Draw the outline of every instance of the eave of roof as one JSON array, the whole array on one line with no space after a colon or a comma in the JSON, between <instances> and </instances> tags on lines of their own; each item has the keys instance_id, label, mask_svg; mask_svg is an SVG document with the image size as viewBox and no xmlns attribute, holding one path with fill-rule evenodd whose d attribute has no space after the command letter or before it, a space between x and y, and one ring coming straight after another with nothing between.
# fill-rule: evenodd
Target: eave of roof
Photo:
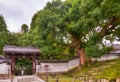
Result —
<instances>
[{"instance_id":1,"label":"eave of roof","mask_svg":"<svg viewBox=\"0 0 120 82\"><path fill-rule=\"evenodd\" d=\"M37 48L31 47L27 47L15 46L9 45L5 45L3 49L3 53L33 53L31 54L36 53L40 54L42 52Z\"/></svg>"}]
</instances>

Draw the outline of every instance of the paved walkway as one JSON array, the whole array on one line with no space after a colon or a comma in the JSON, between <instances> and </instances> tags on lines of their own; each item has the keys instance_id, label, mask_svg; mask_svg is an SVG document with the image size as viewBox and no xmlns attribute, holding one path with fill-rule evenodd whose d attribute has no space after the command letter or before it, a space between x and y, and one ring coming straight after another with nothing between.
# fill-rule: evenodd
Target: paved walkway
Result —
<instances>
[{"instance_id":1,"label":"paved walkway","mask_svg":"<svg viewBox=\"0 0 120 82\"><path fill-rule=\"evenodd\" d=\"M0 82L11 82L11 79L7 79L9 80L0 80Z\"/></svg>"},{"instance_id":2,"label":"paved walkway","mask_svg":"<svg viewBox=\"0 0 120 82\"><path fill-rule=\"evenodd\" d=\"M34 75L30 75L32 76L15 76L13 80L13 82L45 82L45 81L41 79Z\"/></svg>"},{"instance_id":3,"label":"paved walkway","mask_svg":"<svg viewBox=\"0 0 120 82\"><path fill-rule=\"evenodd\" d=\"M41 79L34 75L31 75L27 76L15 76L13 80L14 81L9 80L11 79L7 80L0 80L0 82L40 82L45 82L45 81Z\"/></svg>"}]
</instances>

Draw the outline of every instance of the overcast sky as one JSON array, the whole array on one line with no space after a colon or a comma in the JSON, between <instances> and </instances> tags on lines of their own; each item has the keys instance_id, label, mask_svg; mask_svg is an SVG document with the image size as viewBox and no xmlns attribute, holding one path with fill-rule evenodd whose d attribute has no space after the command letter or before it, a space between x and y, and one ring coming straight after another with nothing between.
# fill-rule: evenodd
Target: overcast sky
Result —
<instances>
[{"instance_id":1,"label":"overcast sky","mask_svg":"<svg viewBox=\"0 0 120 82\"><path fill-rule=\"evenodd\" d=\"M31 22L31 19L34 14L35 13L39 10L43 9L43 8L46 4L48 1L52 1L50 0L0 0L0 14L1 14L3 15L5 20L8 27L8 31L9 30L12 32L16 32L20 31L21 25L23 24L27 24L29 26Z\"/></svg>"}]
</instances>

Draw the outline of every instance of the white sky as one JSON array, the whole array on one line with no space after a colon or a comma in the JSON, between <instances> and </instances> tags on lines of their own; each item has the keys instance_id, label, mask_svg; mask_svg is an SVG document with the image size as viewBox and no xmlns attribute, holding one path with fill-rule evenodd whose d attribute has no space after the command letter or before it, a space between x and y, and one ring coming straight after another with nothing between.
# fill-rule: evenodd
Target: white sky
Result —
<instances>
[{"instance_id":1,"label":"white sky","mask_svg":"<svg viewBox=\"0 0 120 82\"><path fill-rule=\"evenodd\" d=\"M32 17L34 14L35 13L39 10L43 9L43 8L46 4L48 1L53 1L51 0L0 0L0 14L1 14L3 15L7 25L9 31L10 30L12 32L16 32L20 31L20 29L22 24L27 24L29 26L31 22Z\"/></svg>"}]
</instances>

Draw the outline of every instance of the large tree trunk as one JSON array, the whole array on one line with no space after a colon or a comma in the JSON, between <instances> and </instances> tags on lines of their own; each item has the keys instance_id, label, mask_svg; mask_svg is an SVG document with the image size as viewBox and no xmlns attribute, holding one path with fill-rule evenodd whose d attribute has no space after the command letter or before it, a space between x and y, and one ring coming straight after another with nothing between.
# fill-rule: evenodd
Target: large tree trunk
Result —
<instances>
[{"instance_id":1,"label":"large tree trunk","mask_svg":"<svg viewBox=\"0 0 120 82\"><path fill-rule=\"evenodd\" d=\"M77 48L77 52L79 56L79 65L84 65L85 63L85 52L83 48Z\"/></svg>"},{"instance_id":2,"label":"large tree trunk","mask_svg":"<svg viewBox=\"0 0 120 82\"><path fill-rule=\"evenodd\" d=\"M85 63L85 52L83 48L82 48L80 44L82 43L79 41L79 38L71 34L71 35L73 39L73 41L71 45L75 48L79 57L79 65L84 65Z\"/></svg>"}]
</instances>

